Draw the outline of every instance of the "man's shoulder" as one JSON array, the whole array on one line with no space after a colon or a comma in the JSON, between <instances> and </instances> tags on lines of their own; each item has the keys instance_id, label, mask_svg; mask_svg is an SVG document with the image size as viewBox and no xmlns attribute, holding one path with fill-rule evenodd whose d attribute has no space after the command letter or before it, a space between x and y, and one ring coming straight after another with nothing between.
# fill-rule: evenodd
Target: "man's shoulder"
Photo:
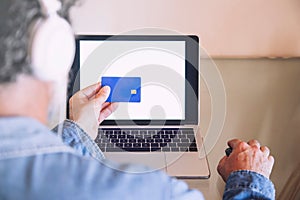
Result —
<instances>
[{"instance_id":1,"label":"man's shoulder","mask_svg":"<svg viewBox=\"0 0 300 200\"><path fill-rule=\"evenodd\" d=\"M0 149L0 159L5 159L17 157L32 156L39 154L39 155L43 154L59 152L74 152L74 150L63 143L62 139L49 130L46 126L31 118L23 117L15 117L5 118L1 117L0 120L0 138L1 142Z\"/></svg>"},{"instance_id":2,"label":"man's shoulder","mask_svg":"<svg viewBox=\"0 0 300 200\"><path fill-rule=\"evenodd\" d=\"M39 154L28 156L21 156L6 160L0 160L1 165L0 170L6 172L0 181L0 186L8 189L13 186L24 189L24 192L34 194L34 191L45 191L44 194L48 194L52 199L66 195L75 199L79 198L80 199L93 199L97 197L120 199L124 197L124 193L128 196L132 195L135 200L138 194L143 199L148 199L143 195L147 194L149 199L150 195L156 199L164 199L165 195L171 192L169 184L170 178L163 173L158 171L154 171L146 173L133 173L135 168L137 172L145 168L141 166L125 165L120 165L104 160L100 162L90 157L86 157L70 152L53 152L49 153ZM11 183L12 179L19 180ZM155 190L151 192L151 185ZM37 195L43 195L43 192L41 192ZM129 191L134 191L131 195ZM129 170L133 171L130 174Z\"/></svg>"}]
</instances>

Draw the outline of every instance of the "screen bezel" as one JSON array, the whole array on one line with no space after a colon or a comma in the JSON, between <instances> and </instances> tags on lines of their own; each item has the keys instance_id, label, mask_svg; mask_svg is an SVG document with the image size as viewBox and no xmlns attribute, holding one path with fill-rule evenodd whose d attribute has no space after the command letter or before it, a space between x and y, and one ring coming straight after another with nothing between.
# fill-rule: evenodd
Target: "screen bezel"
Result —
<instances>
[{"instance_id":1,"label":"screen bezel","mask_svg":"<svg viewBox=\"0 0 300 200\"><path fill-rule=\"evenodd\" d=\"M80 41L102 41L106 40L115 41L185 41L185 79L186 77L185 90L186 93L185 98L185 120L104 120L100 125L194 125L198 124L199 106L198 90L199 80L199 40L198 36L192 35L185 35L187 36L179 35L76 35L76 52L72 68L71 68L69 76L68 99L80 89L80 49L79 47ZM69 114L69 105L67 105L67 114ZM194 98L187 98L192 96Z\"/></svg>"}]
</instances>

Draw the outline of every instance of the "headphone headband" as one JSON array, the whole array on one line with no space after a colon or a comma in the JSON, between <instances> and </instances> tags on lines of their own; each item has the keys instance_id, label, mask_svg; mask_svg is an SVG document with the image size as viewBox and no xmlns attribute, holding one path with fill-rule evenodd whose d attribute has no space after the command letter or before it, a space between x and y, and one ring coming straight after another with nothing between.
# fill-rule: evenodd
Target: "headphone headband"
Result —
<instances>
[{"instance_id":1,"label":"headphone headband","mask_svg":"<svg viewBox=\"0 0 300 200\"><path fill-rule=\"evenodd\" d=\"M39 3L41 7L42 13L46 16L48 16L52 14L57 14L57 12L61 9L61 5L62 6L60 1L56 0L39 0Z\"/></svg>"},{"instance_id":2,"label":"headphone headband","mask_svg":"<svg viewBox=\"0 0 300 200\"><path fill-rule=\"evenodd\" d=\"M57 0L38 0L40 4L41 9L43 13L44 17L39 19L34 22L33 27L31 31L29 50L30 59L34 74L39 79L47 81L58 81L62 79L66 78L73 61L75 53L75 40L73 31L71 27L67 21L63 18L59 16L57 12L61 9L61 2Z\"/></svg>"}]
</instances>

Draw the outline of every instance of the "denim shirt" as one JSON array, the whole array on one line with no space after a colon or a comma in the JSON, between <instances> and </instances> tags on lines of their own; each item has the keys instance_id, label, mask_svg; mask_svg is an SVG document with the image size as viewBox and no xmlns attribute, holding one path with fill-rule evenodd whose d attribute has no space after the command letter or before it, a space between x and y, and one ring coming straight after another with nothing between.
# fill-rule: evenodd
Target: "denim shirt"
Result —
<instances>
[{"instance_id":1,"label":"denim shirt","mask_svg":"<svg viewBox=\"0 0 300 200\"><path fill-rule=\"evenodd\" d=\"M139 170L145 167L133 165L121 165L112 163L105 159L101 151L91 138L74 122L67 120L63 123L61 134L57 134L51 131L34 119L23 117L9 117L5 118L0 118L0 199L88 199L126 199L130 200L137 199L204 199L202 194L198 191L189 189L186 183L170 177L160 171L156 171L142 174L136 173L126 173L123 171L133 171L128 169L134 169ZM274 199L274 187L271 181L259 174L247 171L238 171L231 174L227 182L223 198L226 199ZM59 130L58 126L55 131Z\"/></svg>"}]
</instances>

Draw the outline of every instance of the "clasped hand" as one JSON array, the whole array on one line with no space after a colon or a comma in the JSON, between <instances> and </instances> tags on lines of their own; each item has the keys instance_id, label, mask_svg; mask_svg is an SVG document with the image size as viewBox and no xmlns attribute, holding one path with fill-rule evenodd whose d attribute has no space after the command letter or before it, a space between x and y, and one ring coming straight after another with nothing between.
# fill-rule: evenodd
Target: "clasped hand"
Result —
<instances>
[{"instance_id":1,"label":"clasped hand","mask_svg":"<svg viewBox=\"0 0 300 200\"><path fill-rule=\"evenodd\" d=\"M268 178L270 176L274 162L274 158L270 154L269 148L265 146L261 146L257 140L251 140L247 143L237 139L233 139L228 142L228 144L232 149L232 153L228 157L224 156L220 161L217 170L225 182L231 173L235 171L242 170L247 170L251 171L256 172L263 175Z\"/></svg>"}]
</instances>

